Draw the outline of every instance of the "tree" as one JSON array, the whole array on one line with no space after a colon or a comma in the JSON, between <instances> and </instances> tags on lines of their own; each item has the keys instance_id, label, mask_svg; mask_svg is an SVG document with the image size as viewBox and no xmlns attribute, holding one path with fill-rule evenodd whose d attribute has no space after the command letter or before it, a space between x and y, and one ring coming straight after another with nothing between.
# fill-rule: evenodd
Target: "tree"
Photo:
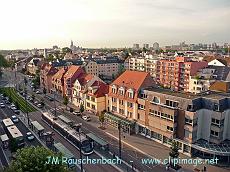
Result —
<instances>
[{"instance_id":1,"label":"tree","mask_svg":"<svg viewBox=\"0 0 230 172\"><path fill-rule=\"evenodd\" d=\"M83 104L80 104L80 113L83 113L84 112L84 108Z\"/></svg>"},{"instance_id":2,"label":"tree","mask_svg":"<svg viewBox=\"0 0 230 172\"><path fill-rule=\"evenodd\" d=\"M104 123L105 119L104 116L104 112L101 112L99 116L99 120L101 124L101 127L104 127Z\"/></svg>"},{"instance_id":3,"label":"tree","mask_svg":"<svg viewBox=\"0 0 230 172\"><path fill-rule=\"evenodd\" d=\"M175 141L172 142L171 151L170 150L169 155L172 159L173 161L176 157L177 159L179 155L179 150L178 143Z\"/></svg>"},{"instance_id":4,"label":"tree","mask_svg":"<svg viewBox=\"0 0 230 172\"><path fill-rule=\"evenodd\" d=\"M9 166L5 171L6 172L23 172L25 171L30 172L39 171L43 172L47 171L52 172L68 172L67 165L61 163L51 164L52 163L48 161L49 157L53 157L56 158L61 159L61 154L54 153L54 152L50 150L43 147L38 146L36 147L27 147L20 149L16 152L16 156L15 160L13 160Z\"/></svg>"},{"instance_id":5,"label":"tree","mask_svg":"<svg viewBox=\"0 0 230 172\"><path fill-rule=\"evenodd\" d=\"M63 103L66 107L67 110L68 101L68 97L66 96L64 96Z\"/></svg>"}]
</instances>

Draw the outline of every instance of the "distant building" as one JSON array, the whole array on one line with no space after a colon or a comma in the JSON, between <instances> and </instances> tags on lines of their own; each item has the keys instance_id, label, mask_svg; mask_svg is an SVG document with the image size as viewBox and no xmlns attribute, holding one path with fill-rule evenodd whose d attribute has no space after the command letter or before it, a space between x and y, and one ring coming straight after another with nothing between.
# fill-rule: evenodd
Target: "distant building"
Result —
<instances>
[{"instance_id":1,"label":"distant building","mask_svg":"<svg viewBox=\"0 0 230 172\"><path fill-rule=\"evenodd\" d=\"M41 59L39 58L33 58L26 66L27 71L31 74L35 75L38 70L39 72L41 65Z\"/></svg>"},{"instance_id":2,"label":"distant building","mask_svg":"<svg viewBox=\"0 0 230 172\"><path fill-rule=\"evenodd\" d=\"M133 49L136 50L140 49L140 48L139 44L133 44Z\"/></svg>"},{"instance_id":3,"label":"distant building","mask_svg":"<svg viewBox=\"0 0 230 172\"><path fill-rule=\"evenodd\" d=\"M155 42L153 45L153 50L156 51L160 49L159 44L160 43Z\"/></svg>"},{"instance_id":4,"label":"distant building","mask_svg":"<svg viewBox=\"0 0 230 172\"><path fill-rule=\"evenodd\" d=\"M221 59L215 59L211 61L207 64L210 66L227 66L227 65L226 61L225 61Z\"/></svg>"},{"instance_id":5,"label":"distant building","mask_svg":"<svg viewBox=\"0 0 230 172\"><path fill-rule=\"evenodd\" d=\"M151 48L149 46L149 44L143 44L143 48L147 49Z\"/></svg>"}]
</instances>

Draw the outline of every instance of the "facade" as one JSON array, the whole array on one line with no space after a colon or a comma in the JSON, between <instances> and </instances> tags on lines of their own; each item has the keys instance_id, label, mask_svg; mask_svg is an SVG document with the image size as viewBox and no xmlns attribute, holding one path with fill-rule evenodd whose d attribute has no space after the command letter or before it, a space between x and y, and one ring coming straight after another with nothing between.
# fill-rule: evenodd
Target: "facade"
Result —
<instances>
[{"instance_id":1,"label":"facade","mask_svg":"<svg viewBox=\"0 0 230 172\"><path fill-rule=\"evenodd\" d=\"M223 60L219 59L215 59L211 61L207 64L210 66L227 66L226 62Z\"/></svg>"},{"instance_id":2,"label":"facade","mask_svg":"<svg viewBox=\"0 0 230 172\"><path fill-rule=\"evenodd\" d=\"M33 58L33 59L29 61L29 62L26 66L27 71L31 74L35 75L36 73L36 72L40 70L40 65L41 59L39 58Z\"/></svg>"},{"instance_id":3,"label":"facade","mask_svg":"<svg viewBox=\"0 0 230 172\"><path fill-rule=\"evenodd\" d=\"M133 44L133 49L138 50L140 48L139 44Z\"/></svg>"},{"instance_id":4,"label":"facade","mask_svg":"<svg viewBox=\"0 0 230 172\"><path fill-rule=\"evenodd\" d=\"M52 79L53 75L57 73L58 69L57 69L46 63L45 63L41 66L40 77L40 84L42 88L45 88L48 93L51 93L52 87Z\"/></svg>"},{"instance_id":5,"label":"facade","mask_svg":"<svg viewBox=\"0 0 230 172\"><path fill-rule=\"evenodd\" d=\"M65 67L63 67L60 69L59 69L57 73L53 75L52 80L52 91L57 92L57 93L62 95L63 97L64 95L64 74L67 72L68 68L66 65Z\"/></svg>"},{"instance_id":6,"label":"facade","mask_svg":"<svg viewBox=\"0 0 230 172\"><path fill-rule=\"evenodd\" d=\"M73 91L73 87L74 83L78 77L81 77L79 76L85 73L85 71L79 66L72 65L70 66L69 66L67 71L65 73L63 77L64 84L63 85L63 90L64 96L67 96L70 100L72 102Z\"/></svg>"},{"instance_id":7,"label":"facade","mask_svg":"<svg viewBox=\"0 0 230 172\"><path fill-rule=\"evenodd\" d=\"M159 44L160 43L155 42L153 45L153 50L157 51L158 50L160 49Z\"/></svg>"},{"instance_id":8,"label":"facade","mask_svg":"<svg viewBox=\"0 0 230 172\"><path fill-rule=\"evenodd\" d=\"M138 116L136 126L136 133L138 133L160 143L170 146L173 139L179 143L180 151L188 155L194 156L209 157L217 156L222 161L226 161L230 162L230 152L228 139L230 139L230 104L229 93L224 93L222 94L210 91L211 92L197 96L192 94L180 93L176 93L169 90L157 88L149 88L142 90L138 99L138 108L137 112Z\"/></svg>"},{"instance_id":9,"label":"facade","mask_svg":"<svg viewBox=\"0 0 230 172\"><path fill-rule=\"evenodd\" d=\"M100 78L94 75L88 74L84 74L82 75L78 78L76 80L73 87L73 104L78 107L80 107L81 103L85 108L85 99L86 97L85 93L87 92L89 86L90 87L95 81L99 81L103 82Z\"/></svg>"},{"instance_id":10,"label":"facade","mask_svg":"<svg viewBox=\"0 0 230 172\"><path fill-rule=\"evenodd\" d=\"M131 71L127 70L119 76L114 82L110 84L109 88L109 92L107 98L107 110L106 119L107 123L111 125L117 127L118 123L117 119L121 119L123 122L123 128L125 132L132 133L134 130L134 122L138 117L137 108L138 110L138 103L137 103L139 91L143 88L145 88L153 85L154 83L149 73L136 71Z\"/></svg>"},{"instance_id":11,"label":"facade","mask_svg":"<svg viewBox=\"0 0 230 172\"><path fill-rule=\"evenodd\" d=\"M132 57L127 59L125 63L126 64L125 67L127 70L138 71L142 71L150 73L150 74L153 78L154 80L156 79L157 65L157 64L159 60L158 58L151 55L147 55L144 57Z\"/></svg>"},{"instance_id":12,"label":"facade","mask_svg":"<svg viewBox=\"0 0 230 172\"><path fill-rule=\"evenodd\" d=\"M208 66L208 63L204 61L191 61L189 58L180 56L179 57L175 57L175 60L160 60L157 64L157 82L164 87L170 88L176 91L183 91L188 92L189 90L189 78L190 76L194 76L197 72L198 70L204 68Z\"/></svg>"},{"instance_id":13,"label":"facade","mask_svg":"<svg viewBox=\"0 0 230 172\"><path fill-rule=\"evenodd\" d=\"M109 86L103 82L101 81L95 81L87 88L87 92L84 94L86 95L85 102L85 108L86 110L94 113L95 114L100 114L101 112L106 110L106 94L108 94Z\"/></svg>"}]
</instances>

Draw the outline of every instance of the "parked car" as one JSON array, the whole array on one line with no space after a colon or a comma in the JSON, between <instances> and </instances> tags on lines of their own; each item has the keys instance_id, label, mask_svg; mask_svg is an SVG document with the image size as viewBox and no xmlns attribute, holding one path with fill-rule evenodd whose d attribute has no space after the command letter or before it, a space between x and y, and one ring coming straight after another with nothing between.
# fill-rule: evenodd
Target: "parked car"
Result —
<instances>
[{"instance_id":1,"label":"parked car","mask_svg":"<svg viewBox=\"0 0 230 172\"><path fill-rule=\"evenodd\" d=\"M0 106L1 108L5 108L5 104L4 103L0 103Z\"/></svg>"},{"instance_id":2,"label":"parked car","mask_svg":"<svg viewBox=\"0 0 230 172\"><path fill-rule=\"evenodd\" d=\"M14 114L11 118L14 123L18 123L19 121L19 120Z\"/></svg>"},{"instance_id":3,"label":"parked car","mask_svg":"<svg viewBox=\"0 0 230 172\"><path fill-rule=\"evenodd\" d=\"M82 119L86 121L91 121L91 120L90 116L85 115L81 117L83 118Z\"/></svg>"},{"instance_id":4,"label":"parked car","mask_svg":"<svg viewBox=\"0 0 230 172\"><path fill-rule=\"evenodd\" d=\"M81 115L80 111L74 111L73 114L79 116Z\"/></svg>"},{"instance_id":5,"label":"parked car","mask_svg":"<svg viewBox=\"0 0 230 172\"><path fill-rule=\"evenodd\" d=\"M38 108L42 108L44 106L40 103L38 104L37 105Z\"/></svg>"},{"instance_id":6,"label":"parked car","mask_svg":"<svg viewBox=\"0 0 230 172\"><path fill-rule=\"evenodd\" d=\"M2 97L2 100L6 100L6 97Z\"/></svg>"},{"instance_id":7,"label":"parked car","mask_svg":"<svg viewBox=\"0 0 230 172\"><path fill-rule=\"evenodd\" d=\"M5 100L5 104L9 104L11 103L7 100Z\"/></svg>"},{"instance_id":8,"label":"parked car","mask_svg":"<svg viewBox=\"0 0 230 172\"><path fill-rule=\"evenodd\" d=\"M18 115L20 114L20 110L14 110L14 113Z\"/></svg>"},{"instance_id":9,"label":"parked car","mask_svg":"<svg viewBox=\"0 0 230 172\"><path fill-rule=\"evenodd\" d=\"M51 97L47 97L47 98L49 101L53 101L55 100Z\"/></svg>"},{"instance_id":10,"label":"parked car","mask_svg":"<svg viewBox=\"0 0 230 172\"><path fill-rule=\"evenodd\" d=\"M34 101L35 106L36 105L40 103L38 101Z\"/></svg>"},{"instance_id":11,"label":"parked car","mask_svg":"<svg viewBox=\"0 0 230 172\"><path fill-rule=\"evenodd\" d=\"M35 139L34 135L30 132L27 132L26 134L26 138L30 141L34 140Z\"/></svg>"}]
</instances>

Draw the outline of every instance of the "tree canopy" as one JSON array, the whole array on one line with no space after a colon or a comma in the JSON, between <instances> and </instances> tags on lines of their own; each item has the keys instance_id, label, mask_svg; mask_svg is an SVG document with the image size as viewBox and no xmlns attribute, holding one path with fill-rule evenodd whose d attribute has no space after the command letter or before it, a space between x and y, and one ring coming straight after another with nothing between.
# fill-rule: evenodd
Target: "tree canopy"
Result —
<instances>
[{"instance_id":1,"label":"tree canopy","mask_svg":"<svg viewBox=\"0 0 230 172\"><path fill-rule=\"evenodd\" d=\"M42 171L57 172L67 172L69 171L65 165L61 164L47 164L46 162L48 161L48 157L52 156L53 157L61 157L61 154L59 154L55 153L50 150L43 147L38 147L40 146L36 147L27 147L17 150L15 160L12 161L8 168L6 168L4 172L26 172L24 171L31 172L38 172Z\"/></svg>"},{"instance_id":2,"label":"tree canopy","mask_svg":"<svg viewBox=\"0 0 230 172\"><path fill-rule=\"evenodd\" d=\"M9 62L5 59L3 55L0 54L0 68L3 67L10 67L10 66Z\"/></svg>"}]
</instances>

